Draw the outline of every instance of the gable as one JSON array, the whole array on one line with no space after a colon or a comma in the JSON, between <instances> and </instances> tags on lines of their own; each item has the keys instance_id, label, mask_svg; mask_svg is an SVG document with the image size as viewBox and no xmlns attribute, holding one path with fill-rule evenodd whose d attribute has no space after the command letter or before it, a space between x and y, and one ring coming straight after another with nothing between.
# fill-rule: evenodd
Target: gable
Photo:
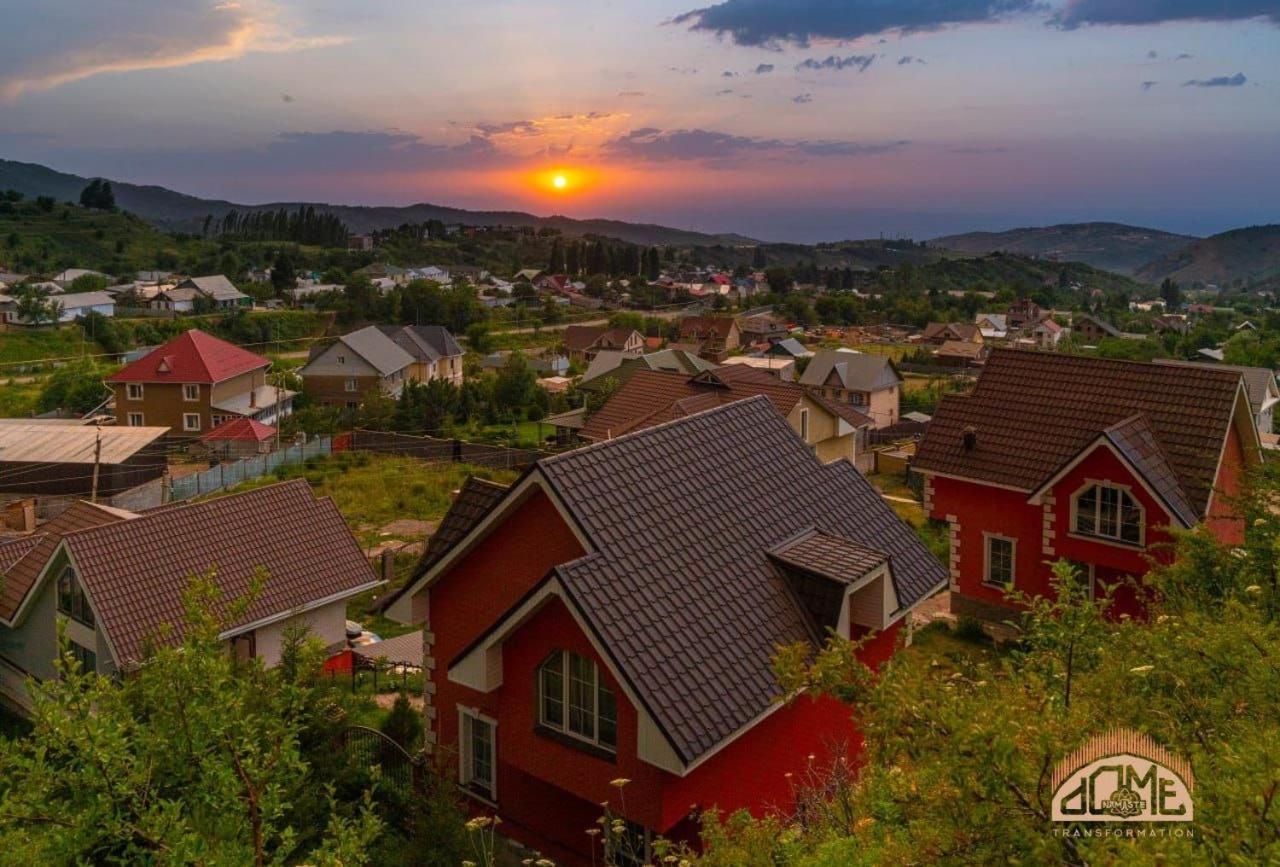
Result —
<instances>
[{"instance_id":1,"label":"gable","mask_svg":"<svg viewBox=\"0 0 1280 867\"><path fill-rule=\"evenodd\" d=\"M317 356L309 361L300 372L300 375L338 376L355 377L381 377L380 372L360 355L348 346L339 341L322 350Z\"/></svg>"}]
</instances>

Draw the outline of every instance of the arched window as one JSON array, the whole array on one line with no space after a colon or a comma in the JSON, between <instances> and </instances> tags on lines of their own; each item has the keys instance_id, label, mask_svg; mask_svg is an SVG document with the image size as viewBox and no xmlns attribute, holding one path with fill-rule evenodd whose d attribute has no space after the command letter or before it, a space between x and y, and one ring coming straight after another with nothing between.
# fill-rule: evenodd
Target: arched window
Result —
<instances>
[{"instance_id":1,"label":"arched window","mask_svg":"<svg viewBox=\"0 0 1280 867\"><path fill-rule=\"evenodd\" d=\"M611 751L617 750L617 706L615 694L605 685L595 661L568 651L555 651L538 667L539 722L541 726Z\"/></svg>"},{"instance_id":2,"label":"arched window","mask_svg":"<svg viewBox=\"0 0 1280 867\"><path fill-rule=\"evenodd\" d=\"M1091 483L1073 496L1072 529L1076 534L1103 538L1135 545L1143 545L1144 533L1144 508L1127 489L1101 483Z\"/></svg>"}]
</instances>

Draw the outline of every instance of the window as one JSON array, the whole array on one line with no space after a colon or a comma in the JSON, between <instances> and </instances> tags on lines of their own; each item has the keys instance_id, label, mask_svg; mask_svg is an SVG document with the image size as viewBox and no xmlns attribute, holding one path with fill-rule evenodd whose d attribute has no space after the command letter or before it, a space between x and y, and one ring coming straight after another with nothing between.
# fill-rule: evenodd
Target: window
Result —
<instances>
[{"instance_id":1,"label":"window","mask_svg":"<svg viewBox=\"0 0 1280 867\"><path fill-rule=\"evenodd\" d=\"M496 802L496 722L464 708L459 708L460 719L459 734L460 783L463 787L490 802Z\"/></svg>"},{"instance_id":2,"label":"window","mask_svg":"<svg viewBox=\"0 0 1280 867\"><path fill-rule=\"evenodd\" d=\"M185 401L198 401L200 396L200 388L198 384L185 384L183 387L183 397Z\"/></svg>"},{"instance_id":3,"label":"window","mask_svg":"<svg viewBox=\"0 0 1280 867\"><path fill-rule=\"evenodd\" d=\"M345 380L345 391L350 392L356 392L358 389L358 380L355 378L349 378Z\"/></svg>"},{"instance_id":4,"label":"window","mask_svg":"<svg viewBox=\"0 0 1280 867\"><path fill-rule=\"evenodd\" d=\"M129 412L127 417L128 419L128 426L139 427L144 426L144 414L139 412Z\"/></svg>"},{"instance_id":5,"label":"window","mask_svg":"<svg viewBox=\"0 0 1280 867\"><path fill-rule=\"evenodd\" d=\"M201 428L201 421L199 413L187 413L183 415L184 431L199 431Z\"/></svg>"},{"instance_id":6,"label":"window","mask_svg":"<svg viewBox=\"0 0 1280 867\"><path fill-rule=\"evenodd\" d=\"M83 673L96 673L97 669L96 658L96 653L86 648L74 641L68 641L67 651L79 664L80 668Z\"/></svg>"},{"instance_id":7,"label":"window","mask_svg":"<svg viewBox=\"0 0 1280 867\"><path fill-rule=\"evenodd\" d=\"M984 579L985 583L1002 587L1010 585L1014 582L1015 570L1015 540L992 535L986 535L986 566Z\"/></svg>"},{"instance_id":8,"label":"window","mask_svg":"<svg viewBox=\"0 0 1280 867\"><path fill-rule=\"evenodd\" d=\"M70 565L62 570L57 583L57 607L60 612L89 627L94 627L95 623L94 616L82 587L76 578L74 570Z\"/></svg>"},{"instance_id":9,"label":"window","mask_svg":"<svg viewBox=\"0 0 1280 867\"><path fill-rule=\"evenodd\" d=\"M143 384L137 383L128 383L126 387L127 393L127 398L130 400L142 400L144 395L144 388Z\"/></svg>"},{"instance_id":10,"label":"window","mask_svg":"<svg viewBox=\"0 0 1280 867\"><path fill-rule=\"evenodd\" d=\"M218 414L214 414L211 418L211 425L215 428L226 422L230 417L230 416Z\"/></svg>"},{"instance_id":11,"label":"window","mask_svg":"<svg viewBox=\"0 0 1280 867\"><path fill-rule=\"evenodd\" d=\"M809 438L809 409L801 409L800 414L800 434L803 441L808 442Z\"/></svg>"},{"instance_id":12,"label":"window","mask_svg":"<svg viewBox=\"0 0 1280 867\"><path fill-rule=\"evenodd\" d=\"M1140 546L1143 541L1144 510L1140 503L1125 489L1100 483L1093 483L1078 492L1073 499L1072 524L1074 532L1081 535L1092 536Z\"/></svg>"},{"instance_id":13,"label":"window","mask_svg":"<svg viewBox=\"0 0 1280 867\"><path fill-rule=\"evenodd\" d=\"M539 722L542 726L610 751L615 751L617 743L617 704L615 694L605 685L595 662L588 658L565 651L554 651L538 669Z\"/></svg>"},{"instance_id":14,"label":"window","mask_svg":"<svg viewBox=\"0 0 1280 867\"><path fill-rule=\"evenodd\" d=\"M337 355L337 363L342 364L346 364L346 359L345 355Z\"/></svg>"}]
</instances>

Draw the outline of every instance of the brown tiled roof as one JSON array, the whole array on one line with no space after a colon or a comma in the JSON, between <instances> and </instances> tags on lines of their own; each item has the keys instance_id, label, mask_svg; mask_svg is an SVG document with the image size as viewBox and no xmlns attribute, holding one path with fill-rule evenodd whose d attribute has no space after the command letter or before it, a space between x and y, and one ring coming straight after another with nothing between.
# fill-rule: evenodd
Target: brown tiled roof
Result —
<instances>
[{"instance_id":1,"label":"brown tiled roof","mask_svg":"<svg viewBox=\"0 0 1280 867\"><path fill-rule=\"evenodd\" d=\"M714 334L723 339L728 337L732 330L736 321L733 317L691 316L680 320L679 327L680 336L695 335L700 338Z\"/></svg>"},{"instance_id":2,"label":"brown tiled roof","mask_svg":"<svg viewBox=\"0 0 1280 867\"><path fill-rule=\"evenodd\" d=\"M967 341L947 340L936 350L935 357L953 357L973 360L980 359L984 354L986 349L984 345Z\"/></svg>"},{"instance_id":3,"label":"brown tiled roof","mask_svg":"<svg viewBox=\"0 0 1280 867\"><path fill-rule=\"evenodd\" d=\"M947 333L954 334L958 340L971 341L981 334L978 326L972 323L955 322L949 323L935 323L928 323L923 333L924 339L929 340L935 339L941 335Z\"/></svg>"},{"instance_id":4,"label":"brown tiled roof","mask_svg":"<svg viewBox=\"0 0 1280 867\"><path fill-rule=\"evenodd\" d=\"M908 607L946 582L946 572L864 478L845 460L823 466L764 396L756 396L631 435L544 459L536 465L591 543L592 553L555 569L569 602L581 615L685 761L696 759L769 709L780 692L771 664L778 646L814 638L808 618L778 573L768 552L810 528L841 540L842 560L863 548L884 552L901 605Z\"/></svg>"},{"instance_id":5,"label":"brown tiled roof","mask_svg":"<svg viewBox=\"0 0 1280 867\"><path fill-rule=\"evenodd\" d=\"M569 325L565 330L563 337L564 347L569 351L584 351L593 347L609 329L602 326Z\"/></svg>"},{"instance_id":6,"label":"brown tiled roof","mask_svg":"<svg viewBox=\"0 0 1280 867\"><path fill-rule=\"evenodd\" d=\"M0 580L0 619L11 621L57 547L63 533L116 522L131 513L98 506L78 500L57 516L39 527L38 532L30 538L35 540L18 559L5 564L3 576Z\"/></svg>"},{"instance_id":7,"label":"brown tiled roof","mask_svg":"<svg viewBox=\"0 0 1280 867\"><path fill-rule=\"evenodd\" d=\"M332 501L315 498L305 480L296 480L199 503L147 512L134 518L66 532L60 537L72 554L99 621L123 667L142 661L149 641L180 641L184 618L182 598L192 576L216 568L216 583L225 602L242 596L259 567L270 574L261 593L241 616L228 626L231 631L261 620L306 608L322 600L344 598L378 582L375 574Z\"/></svg>"},{"instance_id":8,"label":"brown tiled roof","mask_svg":"<svg viewBox=\"0 0 1280 867\"><path fill-rule=\"evenodd\" d=\"M5 541L0 546L0 572L5 571L36 546L41 539L41 535L32 535Z\"/></svg>"},{"instance_id":9,"label":"brown tiled roof","mask_svg":"<svg viewBox=\"0 0 1280 867\"><path fill-rule=\"evenodd\" d=\"M889 558L882 551L853 541L840 535L811 528L800 535L774 548L770 553L774 559L812 572L835 581L847 584L853 583L887 562Z\"/></svg>"},{"instance_id":10,"label":"brown tiled roof","mask_svg":"<svg viewBox=\"0 0 1280 867\"><path fill-rule=\"evenodd\" d=\"M1152 435L1192 509L1199 516L1205 511L1241 380L1240 373L1211 367L1195 368L1000 348L991 354L971 396L944 396L913 462L914 468L1032 491L1111 427L1137 414L1144 415ZM965 428L973 428L977 441L970 451L963 447Z\"/></svg>"},{"instance_id":11,"label":"brown tiled roof","mask_svg":"<svg viewBox=\"0 0 1280 867\"><path fill-rule=\"evenodd\" d=\"M1155 363L1194 367L1208 366L1214 369L1236 371L1243 376L1252 411L1256 413L1261 411L1266 400L1276 384L1276 374L1268 368L1231 365L1218 363L1189 361L1166 359L1157 359Z\"/></svg>"},{"instance_id":12,"label":"brown tiled roof","mask_svg":"<svg viewBox=\"0 0 1280 867\"><path fill-rule=\"evenodd\" d=\"M807 392L801 385L782 381L768 372L744 366L728 366L694 375L661 371L639 370L627 381L589 419L579 435L588 440L605 440L678 418L688 414L756 395L765 395L780 413L787 416ZM818 396L810 394L810 399L857 427L870 424L871 420L850 407L838 407Z\"/></svg>"},{"instance_id":13,"label":"brown tiled roof","mask_svg":"<svg viewBox=\"0 0 1280 867\"><path fill-rule=\"evenodd\" d=\"M1176 474L1169 465L1145 415L1136 414L1108 428L1103 432L1108 440L1129 462L1133 464L1163 500L1175 517L1188 527L1196 522L1196 516L1181 487Z\"/></svg>"}]
</instances>

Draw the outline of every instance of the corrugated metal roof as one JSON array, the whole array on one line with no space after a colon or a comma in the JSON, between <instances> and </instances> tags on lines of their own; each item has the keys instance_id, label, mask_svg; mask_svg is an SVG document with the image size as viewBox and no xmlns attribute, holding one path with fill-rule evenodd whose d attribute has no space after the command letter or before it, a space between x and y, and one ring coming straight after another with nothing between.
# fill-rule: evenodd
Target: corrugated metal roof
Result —
<instances>
[{"instance_id":1,"label":"corrugated metal roof","mask_svg":"<svg viewBox=\"0 0 1280 867\"><path fill-rule=\"evenodd\" d=\"M19 462L93 464L96 438L101 435L100 463L115 464L125 461L168 432L168 427L98 427L6 422L0 425L0 463Z\"/></svg>"}]
</instances>

